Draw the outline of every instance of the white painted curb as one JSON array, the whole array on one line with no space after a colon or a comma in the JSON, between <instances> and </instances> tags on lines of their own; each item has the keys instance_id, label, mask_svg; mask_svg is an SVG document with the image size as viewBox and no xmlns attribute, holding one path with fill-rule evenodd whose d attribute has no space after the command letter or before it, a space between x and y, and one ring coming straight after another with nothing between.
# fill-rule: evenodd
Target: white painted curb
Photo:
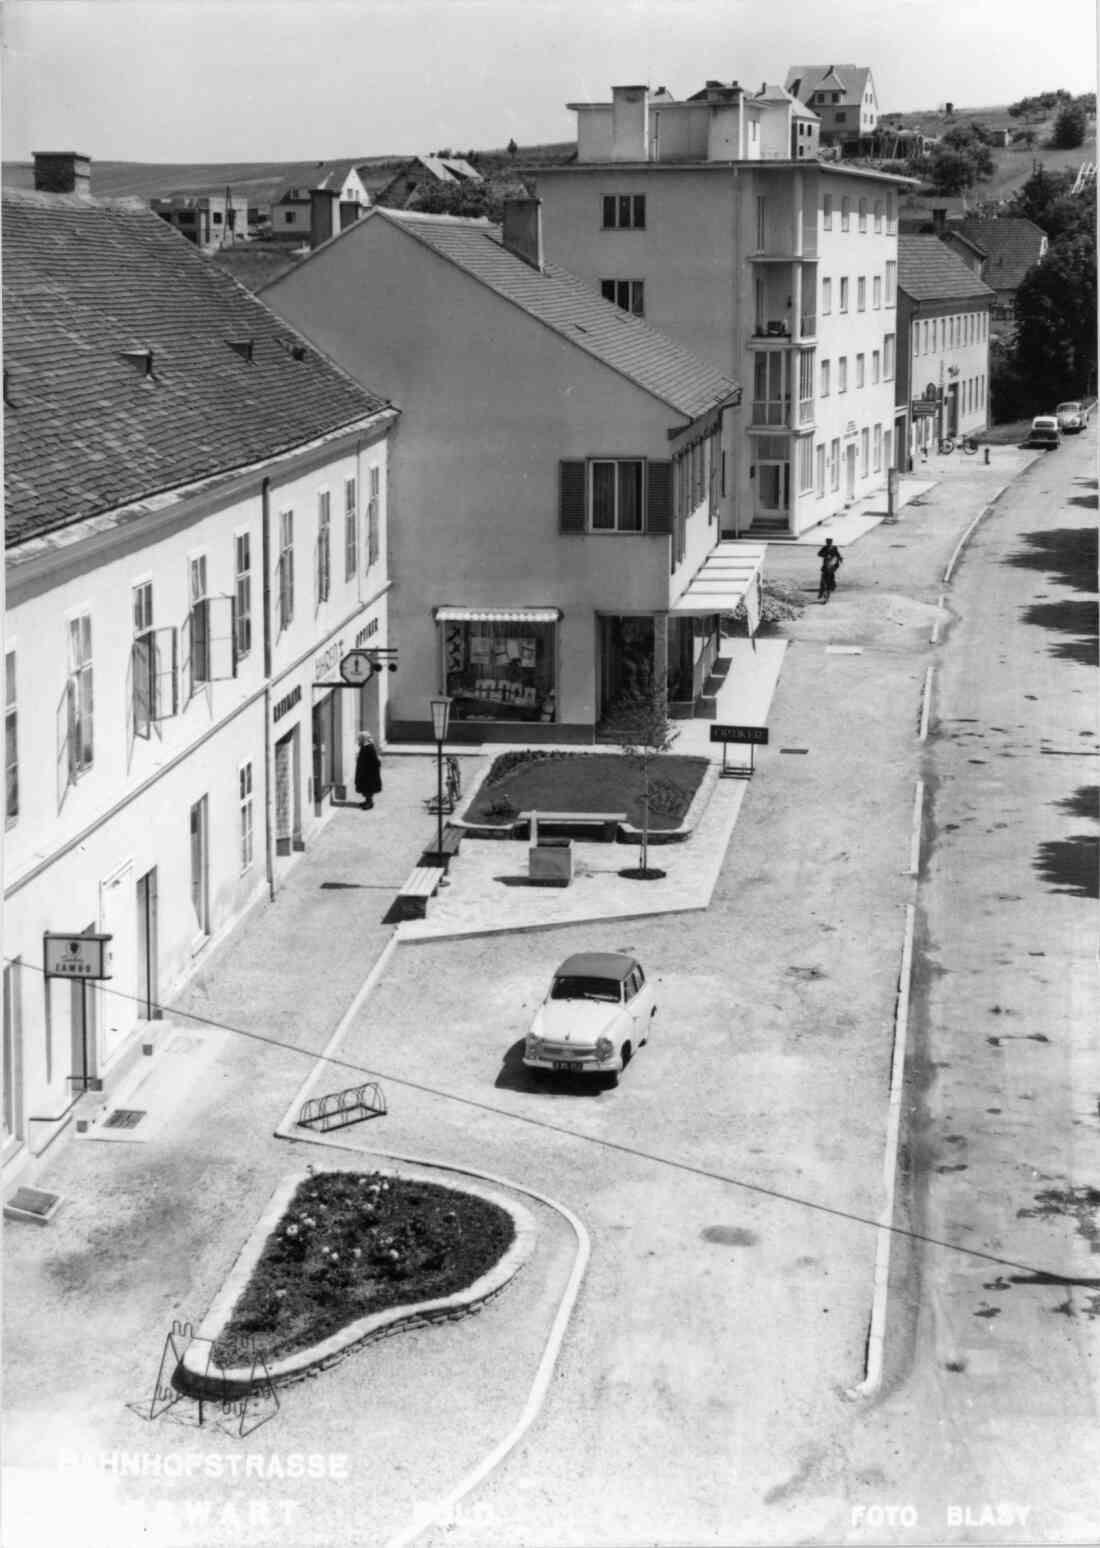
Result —
<instances>
[{"instance_id":1,"label":"white painted curb","mask_svg":"<svg viewBox=\"0 0 1100 1548\"><path fill-rule=\"evenodd\" d=\"M930 718L934 672L935 668L931 666L926 670L922 701L922 706L918 736L918 740L922 743L927 739Z\"/></svg>"},{"instance_id":2,"label":"white painted curb","mask_svg":"<svg viewBox=\"0 0 1100 1548\"><path fill-rule=\"evenodd\" d=\"M945 595L941 591L937 605L937 615L933 622L929 643L934 646L939 643L939 635L942 622L945 600Z\"/></svg>"},{"instance_id":3,"label":"white painted curb","mask_svg":"<svg viewBox=\"0 0 1100 1548\"><path fill-rule=\"evenodd\" d=\"M989 502L972 521L961 536L951 556L943 577L944 584L950 583L953 570L962 552L979 523L990 513L994 505L1008 486L1004 485L997 489Z\"/></svg>"},{"instance_id":4,"label":"white painted curb","mask_svg":"<svg viewBox=\"0 0 1100 1548\"><path fill-rule=\"evenodd\" d=\"M913 815L911 833L909 867L908 874L914 877L919 876L922 822L923 818L924 780L917 780L915 788Z\"/></svg>"},{"instance_id":5,"label":"white painted curb","mask_svg":"<svg viewBox=\"0 0 1100 1548\"><path fill-rule=\"evenodd\" d=\"M892 1247L898 1150L900 1138L900 1120L906 1056L910 991L916 909L908 903L896 1014L884 1166L884 1205L877 1234L873 1297L864 1380L848 1391L851 1398L866 1398L874 1395L881 1385L883 1374L891 1251Z\"/></svg>"}]
</instances>

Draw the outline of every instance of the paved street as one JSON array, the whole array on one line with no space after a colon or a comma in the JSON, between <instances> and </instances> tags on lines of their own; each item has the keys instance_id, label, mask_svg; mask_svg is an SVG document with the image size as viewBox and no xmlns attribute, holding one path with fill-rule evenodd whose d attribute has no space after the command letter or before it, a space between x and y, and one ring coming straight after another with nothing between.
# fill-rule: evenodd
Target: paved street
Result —
<instances>
[{"instance_id":1,"label":"paved street","mask_svg":"<svg viewBox=\"0 0 1100 1548\"><path fill-rule=\"evenodd\" d=\"M837 597L817 607L814 547L773 548L768 569L807 588L769 714L770 733L704 912L400 946L334 1052L384 1081L388 1117L346 1134L348 1165L369 1165L377 1151L495 1173L576 1210L592 1237L592 1257L542 1411L522 1443L431 1542L507 1544L876 1540L852 1529L852 1505L911 1501L925 1513L1003 1492L1042 1423L1041 1462L1065 1454L1060 1512L1047 1537L1095 1517L1083 1423L1094 1410L1084 1377L1089 1295L1036 1285L991 1292L996 1267L937 1249L896 1255L886 1398L866 1412L846 1395L863 1371L881 1179L892 1026L906 904L914 783L923 776L930 792L908 1142L916 1229L1059 1274L1084 1273L1093 1246L1086 1196L1063 1191L1095 1185L1095 1071L1072 1029L1090 1026L1089 899L1074 837L1088 828L1089 738L1086 583L1075 534L1088 529L1091 435L1027 471L981 527L954 585L940 645L931 644L946 563L968 523L1029 459L998 450L991 466L943 458L933 490L849 547ZM42 1175L67 1201L48 1232L10 1232L6 1274L8 1459L24 1485L63 1448L215 1449L191 1430L146 1426L126 1406L150 1386L162 1335L174 1315L201 1315L279 1176L333 1150L275 1139L272 1129L326 1043L391 934L380 915L431 829L422 811L430 760L391 756L376 813L339 812L272 907L261 907L194 981L183 1010L281 1040L283 1049L181 1019L174 1056L195 1075L158 1134L130 1146L69 1142ZM310 1544L388 1540L416 1504L450 1489L518 1420L576 1249L559 1215L542 1209L543 1254L490 1309L455 1329L412 1331L285 1395L281 1413L247 1447L350 1455L348 1479L283 1489L295 1509L256 1535L199 1523L162 1541ZM633 949L662 981L658 1028L615 1092L536 1088L519 1068L517 1044L554 963L577 945ZM917 742L926 668L937 664L932 741ZM967 1426L969 1474L931 1441ZM188 1487L130 1484L128 1498L187 1500ZM222 1510L244 1491L204 1482L198 1495ZM1029 1348L1026 1391L1015 1373L1024 1336ZM987 761L1011 753L1003 787ZM971 1427L976 1391L989 1425ZM1056 1212L1035 1197L1062 1189Z\"/></svg>"}]
</instances>

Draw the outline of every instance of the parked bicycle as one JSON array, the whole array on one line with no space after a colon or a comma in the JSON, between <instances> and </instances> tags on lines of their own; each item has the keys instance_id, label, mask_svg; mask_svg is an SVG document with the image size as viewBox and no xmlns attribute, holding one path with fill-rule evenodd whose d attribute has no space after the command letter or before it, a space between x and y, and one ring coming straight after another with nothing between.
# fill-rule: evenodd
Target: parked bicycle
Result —
<instances>
[{"instance_id":1,"label":"parked bicycle","mask_svg":"<svg viewBox=\"0 0 1100 1548\"><path fill-rule=\"evenodd\" d=\"M939 452L943 455L950 455L958 446L966 455L974 455L978 450L978 443L972 435L965 435L957 440L949 436L941 438L938 445Z\"/></svg>"},{"instance_id":2,"label":"parked bicycle","mask_svg":"<svg viewBox=\"0 0 1100 1548\"><path fill-rule=\"evenodd\" d=\"M446 815L454 812L461 797L462 786L460 765L456 757L448 755L444 762L443 810ZM438 798L433 795L424 802L426 809L433 814L438 811Z\"/></svg>"}]
</instances>

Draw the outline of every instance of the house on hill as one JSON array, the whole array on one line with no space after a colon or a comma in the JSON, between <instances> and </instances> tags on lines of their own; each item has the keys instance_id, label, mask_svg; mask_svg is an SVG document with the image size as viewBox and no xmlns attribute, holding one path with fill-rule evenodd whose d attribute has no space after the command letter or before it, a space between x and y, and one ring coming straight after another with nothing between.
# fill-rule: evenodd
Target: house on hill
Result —
<instances>
[{"instance_id":1,"label":"house on hill","mask_svg":"<svg viewBox=\"0 0 1100 1548\"><path fill-rule=\"evenodd\" d=\"M874 134L878 120L878 100L870 68L850 64L798 65L789 68L783 87L817 115L821 122L821 144L852 146Z\"/></svg>"},{"instance_id":2,"label":"house on hill","mask_svg":"<svg viewBox=\"0 0 1100 1548\"><path fill-rule=\"evenodd\" d=\"M380 394L354 381L137 199L93 200L71 157L68 180L53 176L49 191L3 191L6 800L1 1164L7 1181L86 1110L85 1092L116 1087L201 955L262 895L273 896L290 856L314 842L334 797L353 780L356 731L384 725L386 674L344 693L331 687L345 651L387 644L386 500L389 433L398 413ZM43 975L44 938L67 937L53 976ZM107 940L109 984L101 987L90 955Z\"/></svg>"},{"instance_id":3,"label":"house on hill","mask_svg":"<svg viewBox=\"0 0 1100 1548\"><path fill-rule=\"evenodd\" d=\"M415 203L415 196L422 187L454 187L473 183L480 184L483 180L480 173L466 159L431 155L413 157L397 172L377 195L375 202L389 208L404 209Z\"/></svg>"},{"instance_id":4,"label":"house on hill","mask_svg":"<svg viewBox=\"0 0 1100 1548\"><path fill-rule=\"evenodd\" d=\"M198 196L174 195L150 200L150 209L204 251L215 251L247 239L249 228L249 206L247 198L228 191Z\"/></svg>"},{"instance_id":5,"label":"house on hill","mask_svg":"<svg viewBox=\"0 0 1100 1548\"><path fill-rule=\"evenodd\" d=\"M720 641L720 615L731 613L759 574L764 546L725 543L722 534L733 530L733 414L741 390L727 375L545 259L539 201L507 202L503 222L376 208L264 291L264 299L356 377L379 372L402 405L402 429L393 474L402 491L401 521L391 531L394 589L389 610L402 668L391 688L391 738L428 736L428 701L441 690L452 698L451 736L461 739L593 742L627 688L648 671L665 684L675 713L691 715L703 700Z\"/></svg>"},{"instance_id":6,"label":"house on hill","mask_svg":"<svg viewBox=\"0 0 1100 1548\"><path fill-rule=\"evenodd\" d=\"M271 202L271 237L276 240L303 244L309 240L311 229L311 195L316 189L334 195L339 206L341 226L355 219L372 204L372 199L357 166L347 162L330 164L318 163L317 175L306 183L299 181L285 186Z\"/></svg>"}]
</instances>

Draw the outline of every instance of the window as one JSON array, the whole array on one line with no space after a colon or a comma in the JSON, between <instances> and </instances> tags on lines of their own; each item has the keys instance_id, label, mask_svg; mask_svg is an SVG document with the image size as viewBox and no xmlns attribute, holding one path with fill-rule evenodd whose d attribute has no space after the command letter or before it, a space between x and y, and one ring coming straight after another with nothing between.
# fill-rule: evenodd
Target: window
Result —
<instances>
[{"instance_id":1,"label":"window","mask_svg":"<svg viewBox=\"0 0 1100 1548\"><path fill-rule=\"evenodd\" d=\"M210 678L210 648L209 609L207 605L207 567L205 554L191 558L189 565L190 585L189 590L191 606L190 611L191 682L192 687L208 682Z\"/></svg>"},{"instance_id":2,"label":"window","mask_svg":"<svg viewBox=\"0 0 1100 1548\"><path fill-rule=\"evenodd\" d=\"M860 197L858 201L858 228L861 233L866 233L868 229L868 201L866 197Z\"/></svg>"},{"instance_id":3,"label":"window","mask_svg":"<svg viewBox=\"0 0 1100 1548\"><path fill-rule=\"evenodd\" d=\"M824 398L830 396L831 362L827 359L821 361L820 376L820 396Z\"/></svg>"},{"instance_id":4,"label":"window","mask_svg":"<svg viewBox=\"0 0 1100 1548\"><path fill-rule=\"evenodd\" d=\"M882 442L882 423L876 423L873 430L873 468L876 472L881 470L883 449Z\"/></svg>"},{"instance_id":5,"label":"window","mask_svg":"<svg viewBox=\"0 0 1100 1548\"><path fill-rule=\"evenodd\" d=\"M856 356L856 389L863 388L865 385L866 376L865 353L858 353Z\"/></svg>"},{"instance_id":6,"label":"window","mask_svg":"<svg viewBox=\"0 0 1100 1548\"><path fill-rule=\"evenodd\" d=\"M843 393L847 392L848 363L846 355L838 358L838 382L837 380L838 393Z\"/></svg>"},{"instance_id":7,"label":"window","mask_svg":"<svg viewBox=\"0 0 1100 1548\"><path fill-rule=\"evenodd\" d=\"M602 297L635 316L644 316L644 282L640 280L626 280L604 279L600 281Z\"/></svg>"},{"instance_id":8,"label":"window","mask_svg":"<svg viewBox=\"0 0 1100 1548\"><path fill-rule=\"evenodd\" d=\"M253 767L250 761L241 765L239 769L240 860L240 869L243 874L252 866L254 854L253 819Z\"/></svg>"},{"instance_id":9,"label":"window","mask_svg":"<svg viewBox=\"0 0 1100 1548\"><path fill-rule=\"evenodd\" d=\"M784 356L777 352L757 352L754 357L754 378L752 416L751 424L786 425L789 421L790 384L786 372L786 361Z\"/></svg>"},{"instance_id":10,"label":"window","mask_svg":"<svg viewBox=\"0 0 1100 1548\"><path fill-rule=\"evenodd\" d=\"M829 458L829 489L835 493L839 488L840 482L840 443L839 438L835 438L830 441Z\"/></svg>"},{"instance_id":11,"label":"window","mask_svg":"<svg viewBox=\"0 0 1100 1548\"><path fill-rule=\"evenodd\" d=\"M808 436L798 440L797 461L798 485L799 492L808 492L813 486L813 440Z\"/></svg>"},{"instance_id":12,"label":"window","mask_svg":"<svg viewBox=\"0 0 1100 1548\"><path fill-rule=\"evenodd\" d=\"M881 358L880 351L876 350L872 352L872 384L879 384L881 377Z\"/></svg>"},{"instance_id":13,"label":"window","mask_svg":"<svg viewBox=\"0 0 1100 1548\"><path fill-rule=\"evenodd\" d=\"M846 123L847 114L846 110L838 110L835 115L836 124L841 124ZM846 225L844 229L847 229Z\"/></svg>"},{"instance_id":14,"label":"window","mask_svg":"<svg viewBox=\"0 0 1100 1548\"><path fill-rule=\"evenodd\" d=\"M831 314L832 306L832 282L831 278L824 278L822 281L822 311L823 315L827 315Z\"/></svg>"},{"instance_id":15,"label":"window","mask_svg":"<svg viewBox=\"0 0 1100 1548\"><path fill-rule=\"evenodd\" d=\"M10 825L15 822L19 814L17 696L16 673L16 653L8 650L5 655L5 720L6 824Z\"/></svg>"},{"instance_id":16,"label":"window","mask_svg":"<svg viewBox=\"0 0 1100 1548\"><path fill-rule=\"evenodd\" d=\"M815 455L815 490L818 498L824 497L826 490L826 448L824 443L819 443L816 448Z\"/></svg>"},{"instance_id":17,"label":"window","mask_svg":"<svg viewBox=\"0 0 1100 1548\"><path fill-rule=\"evenodd\" d=\"M291 209L284 212L284 224L294 224L295 214Z\"/></svg>"},{"instance_id":18,"label":"window","mask_svg":"<svg viewBox=\"0 0 1100 1548\"><path fill-rule=\"evenodd\" d=\"M878 275L874 275L872 282L872 305L873 309L880 309L882 306L882 277Z\"/></svg>"},{"instance_id":19,"label":"window","mask_svg":"<svg viewBox=\"0 0 1100 1548\"><path fill-rule=\"evenodd\" d=\"M866 279L863 275L857 278L857 311L866 311L867 299Z\"/></svg>"},{"instance_id":20,"label":"window","mask_svg":"<svg viewBox=\"0 0 1100 1548\"><path fill-rule=\"evenodd\" d=\"M762 251L766 248L767 226L767 197L757 195L755 203L756 225L756 251Z\"/></svg>"},{"instance_id":21,"label":"window","mask_svg":"<svg viewBox=\"0 0 1100 1548\"><path fill-rule=\"evenodd\" d=\"M248 655L251 648L251 564L250 533L238 533L234 538L235 561L236 637L236 651L238 658Z\"/></svg>"},{"instance_id":22,"label":"window","mask_svg":"<svg viewBox=\"0 0 1100 1548\"><path fill-rule=\"evenodd\" d=\"M329 492L325 490L318 495L318 520L316 552L315 594L317 607L327 601L330 595L331 579L331 522L330 515L331 505Z\"/></svg>"},{"instance_id":23,"label":"window","mask_svg":"<svg viewBox=\"0 0 1100 1548\"><path fill-rule=\"evenodd\" d=\"M884 210L884 203L882 199L875 199L873 207L874 233L881 234L883 230Z\"/></svg>"},{"instance_id":24,"label":"window","mask_svg":"<svg viewBox=\"0 0 1100 1548\"><path fill-rule=\"evenodd\" d=\"M869 475L870 437L869 430L865 428L860 431L860 460L861 476L865 477Z\"/></svg>"},{"instance_id":25,"label":"window","mask_svg":"<svg viewBox=\"0 0 1100 1548\"><path fill-rule=\"evenodd\" d=\"M85 613L68 620L67 738L68 744L68 768L70 780L92 767L94 742L93 729L93 684L91 614Z\"/></svg>"},{"instance_id":26,"label":"window","mask_svg":"<svg viewBox=\"0 0 1100 1548\"><path fill-rule=\"evenodd\" d=\"M814 371L815 353L812 349L800 352L799 363L799 424L806 424L813 421Z\"/></svg>"},{"instance_id":27,"label":"window","mask_svg":"<svg viewBox=\"0 0 1100 1548\"><path fill-rule=\"evenodd\" d=\"M887 307L893 307L896 303L896 289L897 261L888 259L885 266L886 289L885 300Z\"/></svg>"},{"instance_id":28,"label":"window","mask_svg":"<svg viewBox=\"0 0 1100 1548\"><path fill-rule=\"evenodd\" d=\"M840 286L839 293L839 311L842 315L848 312L849 294L849 281L847 277L842 277L839 282Z\"/></svg>"},{"instance_id":29,"label":"window","mask_svg":"<svg viewBox=\"0 0 1100 1548\"><path fill-rule=\"evenodd\" d=\"M646 229L646 197L643 193L633 195L606 195L602 196L603 225L604 229Z\"/></svg>"},{"instance_id":30,"label":"window","mask_svg":"<svg viewBox=\"0 0 1100 1548\"><path fill-rule=\"evenodd\" d=\"M280 632L289 627L294 615L294 567L293 510L279 513L279 555L277 563L278 587L278 611Z\"/></svg>"},{"instance_id":31,"label":"window","mask_svg":"<svg viewBox=\"0 0 1100 1548\"><path fill-rule=\"evenodd\" d=\"M913 352L914 356L920 355L920 325L918 323L914 325L912 332Z\"/></svg>"},{"instance_id":32,"label":"window","mask_svg":"<svg viewBox=\"0 0 1100 1548\"><path fill-rule=\"evenodd\" d=\"M155 663L153 628L153 588L151 580L132 587L132 609L134 644L131 661L133 730L135 736L146 738L150 735L153 710Z\"/></svg>"},{"instance_id":33,"label":"window","mask_svg":"<svg viewBox=\"0 0 1100 1548\"><path fill-rule=\"evenodd\" d=\"M367 561L368 567L378 560L380 548L379 514L380 508L380 468L372 467L369 471L369 492L367 512Z\"/></svg>"},{"instance_id":34,"label":"window","mask_svg":"<svg viewBox=\"0 0 1100 1548\"><path fill-rule=\"evenodd\" d=\"M218 211L214 211L211 216L212 224L217 225L223 223L222 213Z\"/></svg>"},{"instance_id":35,"label":"window","mask_svg":"<svg viewBox=\"0 0 1100 1548\"><path fill-rule=\"evenodd\" d=\"M926 319L922 324L923 334L923 346L922 353L927 354L930 348L930 327L929 323Z\"/></svg>"},{"instance_id":36,"label":"window","mask_svg":"<svg viewBox=\"0 0 1100 1548\"><path fill-rule=\"evenodd\" d=\"M893 235L897 234L897 214L896 193L891 191L886 194L887 235Z\"/></svg>"},{"instance_id":37,"label":"window","mask_svg":"<svg viewBox=\"0 0 1100 1548\"><path fill-rule=\"evenodd\" d=\"M824 193L823 198L822 212L823 214L823 228L826 230L832 230L833 224L833 198L831 193Z\"/></svg>"},{"instance_id":38,"label":"window","mask_svg":"<svg viewBox=\"0 0 1100 1548\"><path fill-rule=\"evenodd\" d=\"M358 564L358 530L357 491L355 478L346 478L345 483L345 581L351 581L356 575Z\"/></svg>"},{"instance_id":39,"label":"window","mask_svg":"<svg viewBox=\"0 0 1100 1548\"><path fill-rule=\"evenodd\" d=\"M842 232L848 232L850 229L850 221L851 201L848 196L842 196L841 203L841 228ZM840 122L843 115L837 114L837 118Z\"/></svg>"},{"instance_id":40,"label":"window","mask_svg":"<svg viewBox=\"0 0 1100 1548\"><path fill-rule=\"evenodd\" d=\"M894 379L895 371L895 351L896 335L887 333L884 338L883 370L884 380L890 381Z\"/></svg>"},{"instance_id":41,"label":"window","mask_svg":"<svg viewBox=\"0 0 1100 1548\"><path fill-rule=\"evenodd\" d=\"M643 528L643 463L639 460L625 461L593 461L590 465L591 489L591 529L597 531L641 532Z\"/></svg>"},{"instance_id":42,"label":"window","mask_svg":"<svg viewBox=\"0 0 1100 1548\"><path fill-rule=\"evenodd\" d=\"M481 621L440 623L446 692L452 699L451 719L515 722L553 722L557 714L557 623L515 620L508 622ZM605 617L596 621L611 655L638 660L645 625L652 634L651 619Z\"/></svg>"}]
</instances>

